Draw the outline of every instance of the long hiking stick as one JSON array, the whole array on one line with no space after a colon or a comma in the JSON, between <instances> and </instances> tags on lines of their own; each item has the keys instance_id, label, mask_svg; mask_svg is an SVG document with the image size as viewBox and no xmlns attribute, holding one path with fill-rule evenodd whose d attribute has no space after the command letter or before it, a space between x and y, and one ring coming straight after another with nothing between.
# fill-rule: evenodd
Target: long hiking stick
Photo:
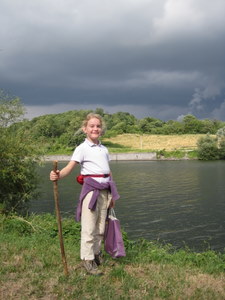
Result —
<instances>
[{"instance_id":1,"label":"long hiking stick","mask_svg":"<svg viewBox=\"0 0 225 300\"><path fill-rule=\"evenodd\" d=\"M66 258L64 247L62 232L61 216L60 214L59 203L58 188L58 184L57 180L53 182L54 192L55 207L57 219L58 227L58 234L60 243L61 255L64 268L64 272L67 277L69 275ZM59 162L55 161L53 163L53 170L56 172L58 168L58 163Z\"/></svg>"}]
</instances>

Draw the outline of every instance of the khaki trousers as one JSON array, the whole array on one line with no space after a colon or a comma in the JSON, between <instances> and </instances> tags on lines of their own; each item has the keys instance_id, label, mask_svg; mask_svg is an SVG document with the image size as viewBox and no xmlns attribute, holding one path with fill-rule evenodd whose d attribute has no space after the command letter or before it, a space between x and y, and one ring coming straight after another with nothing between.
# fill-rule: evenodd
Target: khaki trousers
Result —
<instances>
[{"instance_id":1,"label":"khaki trousers","mask_svg":"<svg viewBox=\"0 0 225 300\"><path fill-rule=\"evenodd\" d=\"M89 203L92 196L93 192L88 193L84 199L82 204L81 223L81 241L80 256L82 260L93 260L95 254L98 254L101 250L101 246L104 236L106 216L107 216L107 210L110 204L112 198L111 193L107 190L100 190L99 196L97 200L96 209L93 211L88 208Z\"/></svg>"}]
</instances>

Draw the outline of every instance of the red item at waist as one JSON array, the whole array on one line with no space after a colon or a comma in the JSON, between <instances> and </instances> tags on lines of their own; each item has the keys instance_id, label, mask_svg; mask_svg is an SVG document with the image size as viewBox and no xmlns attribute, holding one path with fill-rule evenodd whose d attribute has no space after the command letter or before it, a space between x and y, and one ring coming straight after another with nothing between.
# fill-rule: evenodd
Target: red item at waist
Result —
<instances>
[{"instance_id":1,"label":"red item at waist","mask_svg":"<svg viewBox=\"0 0 225 300\"><path fill-rule=\"evenodd\" d=\"M83 184L84 182L84 178L89 177L101 177L106 178L110 176L110 174L89 174L83 175L81 174L77 176L76 179L79 184Z\"/></svg>"}]
</instances>

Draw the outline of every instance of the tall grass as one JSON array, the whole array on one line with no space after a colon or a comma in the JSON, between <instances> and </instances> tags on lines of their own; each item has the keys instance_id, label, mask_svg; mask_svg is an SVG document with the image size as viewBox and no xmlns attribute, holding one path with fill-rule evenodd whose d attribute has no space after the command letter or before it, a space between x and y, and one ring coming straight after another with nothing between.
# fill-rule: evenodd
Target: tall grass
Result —
<instances>
[{"instance_id":1,"label":"tall grass","mask_svg":"<svg viewBox=\"0 0 225 300\"><path fill-rule=\"evenodd\" d=\"M211 299L225 299L225 254L212 251L197 253L192 252L187 249L176 250L170 245L161 245L156 242L143 240L130 241L126 233L123 233L127 257L115 260L105 254L105 262L102 268L104 275L100 277L95 277L87 275L81 266L79 257L80 225L72 219L63 219L63 234L69 271L69 277L64 276L62 265L55 217L48 214L40 216L34 215L24 219L17 216L7 217L0 215L0 239L1 249L0 253L1 261L0 294L2 299Z\"/></svg>"}]
</instances>

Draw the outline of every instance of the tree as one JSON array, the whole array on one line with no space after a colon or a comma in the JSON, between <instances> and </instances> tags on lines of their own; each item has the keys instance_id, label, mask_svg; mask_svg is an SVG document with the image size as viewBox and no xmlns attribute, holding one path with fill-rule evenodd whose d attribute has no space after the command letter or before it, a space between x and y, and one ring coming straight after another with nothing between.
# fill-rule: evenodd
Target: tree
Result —
<instances>
[{"instance_id":1,"label":"tree","mask_svg":"<svg viewBox=\"0 0 225 300\"><path fill-rule=\"evenodd\" d=\"M21 103L19 98L12 99L8 101L2 92L0 94L0 127L2 128L7 127L11 124L17 121L19 121L24 114L25 110Z\"/></svg>"},{"instance_id":2,"label":"tree","mask_svg":"<svg viewBox=\"0 0 225 300\"><path fill-rule=\"evenodd\" d=\"M104 117L104 119L106 123L107 131L107 136L115 135L117 134L130 133L137 132L137 121L135 117L129 113L125 112L117 112L116 114L110 115L105 114Z\"/></svg>"},{"instance_id":3,"label":"tree","mask_svg":"<svg viewBox=\"0 0 225 300\"><path fill-rule=\"evenodd\" d=\"M219 158L224 160L225 158L225 140L223 140L220 142L219 149Z\"/></svg>"},{"instance_id":4,"label":"tree","mask_svg":"<svg viewBox=\"0 0 225 300\"><path fill-rule=\"evenodd\" d=\"M28 136L23 134L18 134L9 126L23 117L24 109L19 99L10 99L12 100L0 99L0 175L0 206L2 212L7 214L13 212L21 214L26 213L28 208L28 204L30 200L37 196L36 190L38 182L38 178L36 168L39 156L36 149L38 149L33 142L31 142Z\"/></svg>"},{"instance_id":5,"label":"tree","mask_svg":"<svg viewBox=\"0 0 225 300\"><path fill-rule=\"evenodd\" d=\"M139 121L139 127L142 133L155 133L156 129L161 128L162 128L163 124L163 121L160 120L155 118L149 117L147 117Z\"/></svg>"},{"instance_id":6,"label":"tree","mask_svg":"<svg viewBox=\"0 0 225 300\"><path fill-rule=\"evenodd\" d=\"M225 159L225 127L221 128L217 131L217 133L218 143L219 153L220 159Z\"/></svg>"},{"instance_id":7,"label":"tree","mask_svg":"<svg viewBox=\"0 0 225 300\"><path fill-rule=\"evenodd\" d=\"M196 118L195 116L191 115L186 115L183 120L184 128L184 133L195 134L200 132L201 130L201 121Z\"/></svg>"},{"instance_id":8,"label":"tree","mask_svg":"<svg viewBox=\"0 0 225 300\"><path fill-rule=\"evenodd\" d=\"M163 127L163 134L169 135L170 134L182 134L184 131L184 127L183 123L182 123L178 121L170 120L168 121L167 121L165 125Z\"/></svg>"},{"instance_id":9,"label":"tree","mask_svg":"<svg viewBox=\"0 0 225 300\"><path fill-rule=\"evenodd\" d=\"M203 120L201 122L201 129L199 133L208 134L206 133L214 134L216 133L216 129L214 121L207 119Z\"/></svg>"},{"instance_id":10,"label":"tree","mask_svg":"<svg viewBox=\"0 0 225 300\"><path fill-rule=\"evenodd\" d=\"M217 135L219 141L225 140L225 127L222 128L221 128L217 131L216 135Z\"/></svg>"},{"instance_id":11,"label":"tree","mask_svg":"<svg viewBox=\"0 0 225 300\"><path fill-rule=\"evenodd\" d=\"M198 148L198 158L201 160L215 160L219 159L219 153L217 143L217 138L211 137L208 133L206 136L199 139L197 144Z\"/></svg>"},{"instance_id":12,"label":"tree","mask_svg":"<svg viewBox=\"0 0 225 300\"><path fill-rule=\"evenodd\" d=\"M96 114L98 114L103 117L104 115L104 110L101 108L96 108L95 113Z\"/></svg>"}]
</instances>

